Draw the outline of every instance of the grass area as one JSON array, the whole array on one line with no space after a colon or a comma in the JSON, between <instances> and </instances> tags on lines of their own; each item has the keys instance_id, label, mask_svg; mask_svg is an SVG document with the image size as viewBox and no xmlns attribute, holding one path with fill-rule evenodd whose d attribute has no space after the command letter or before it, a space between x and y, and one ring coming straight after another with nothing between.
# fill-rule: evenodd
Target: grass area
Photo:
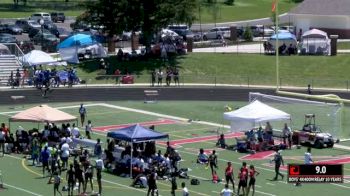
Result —
<instances>
[{"instance_id":1,"label":"grass area","mask_svg":"<svg viewBox=\"0 0 350 196\"><path fill-rule=\"evenodd\" d=\"M37 0L31 1L27 0L27 5L23 7L23 1L18 1L20 2L18 7L16 9L14 6L13 0L2 0L0 3L0 18L25 18L30 17L31 14L35 12L64 12L66 16L76 16L80 15L83 11L83 9L81 5L80 7L80 3L85 1L87 0L70 0L66 3L65 0Z\"/></svg>"},{"instance_id":2,"label":"grass area","mask_svg":"<svg viewBox=\"0 0 350 196\"><path fill-rule=\"evenodd\" d=\"M1 190L1 195L7 196L14 195L28 195L28 191L38 195L52 195L53 190L53 186L46 184L48 178L41 178L41 167L30 167L30 161L26 161L21 155L13 155L9 156L1 157L0 166L5 183L6 190ZM281 181L270 181L274 175L273 168L267 165L269 158L261 160L247 161L248 164L254 164L260 173L257 179L256 195L281 195L285 196L298 195L314 195L325 196L330 194L337 195L347 195L350 187L348 180L340 186L329 184L305 184L301 187L296 187L291 184L286 184ZM205 120L220 121L219 117L210 119L210 115L222 117L223 106L227 102L160 102L157 104L143 104L140 102L109 102L112 104L180 116L187 118L191 118L195 117ZM177 183L186 182L191 195L200 195L205 196L218 195L224 184L214 184L208 179L211 179L210 170L206 170L203 166L193 164L199 148L210 149L215 148L215 141L207 141L205 142L183 144L182 147L177 149L183 158L180 167L193 169L189 173L190 177L200 179L202 185L196 186L190 185L190 180L177 179ZM122 124L134 122L141 122L157 120L158 117L106 107L92 106L87 108L88 114L88 118L91 119L95 127L105 125ZM217 128L210 126L193 123L179 123L168 125L162 125L156 126L156 130L169 133L172 140L187 138L191 138L206 135L216 135L210 131ZM137 196L145 195L145 189L132 189L130 186L131 180L127 178L123 178L106 173L103 173L103 195L124 195L131 194ZM223 150L217 149L219 158L218 165L218 176L223 177L223 171L228 160L232 161L234 168L234 173L236 177L242 161L238 158L247 155L227 150ZM312 153L316 160L323 160L322 156L332 157L347 156L348 152L335 149L313 149ZM307 149L303 148L300 150L295 149L283 151L283 155L286 163L302 163L304 151ZM163 180L158 180L158 187L161 195L170 195L170 182ZM77 108L66 108L62 110L73 115L78 115ZM350 164L344 164L344 175L350 175ZM94 138L100 137L104 143L105 139L104 133L97 133L93 134ZM1 112L12 111L6 106L0 106ZM7 116L0 115L0 122L7 121ZM234 139L227 139L227 143L231 144L235 143ZM68 106L68 104L51 104L54 106ZM164 152L164 146L158 146L156 147ZM240 105L244 103L235 101L234 105ZM34 126L26 123L24 126L28 128ZM16 127L19 123L14 123L10 127ZM94 190L97 190L96 182L94 182ZM69 103L72 105L76 105L80 103ZM64 180L61 186L67 184ZM204 110L208 110L208 114L205 114ZM27 104L25 108L30 107ZM61 176L65 177L65 173ZM68 194L64 191L64 195ZM19 175L21 179L19 182Z\"/></svg>"},{"instance_id":3,"label":"grass area","mask_svg":"<svg viewBox=\"0 0 350 196\"><path fill-rule=\"evenodd\" d=\"M276 85L276 74L275 57L273 56L254 54L237 54L205 53L189 53L188 55L180 56L165 63L159 60L152 60L137 62L119 62L114 58L110 58L111 74L117 67L123 72L127 71L136 74L141 74L141 77L135 78L135 82L149 82L150 78L149 74L152 69L163 67L167 65L177 65L180 69L180 81L186 83L236 84L247 85ZM348 74L350 70L349 66L350 62L347 54L334 56L281 56L279 65L280 81L282 86L297 86L306 87L309 83L314 87L336 87L345 89L348 88L350 78ZM106 83L114 82L114 80L107 80L104 78L96 79L97 74L99 74L97 61L90 61L79 66L78 74L84 79L91 83Z\"/></svg>"},{"instance_id":4,"label":"grass area","mask_svg":"<svg viewBox=\"0 0 350 196\"><path fill-rule=\"evenodd\" d=\"M271 17L271 13L272 1L270 0L235 0L234 5L230 6L223 3L225 0L217 0L217 4L216 8L212 6L211 7L204 3L202 4L201 9L201 16L198 11L197 20L201 17L202 23L226 22L231 21L236 21L254 19L258 18ZM296 4L290 0L279 0L279 13L281 14L287 12L292 8L296 6ZM216 20L215 17L215 11L216 13Z\"/></svg>"},{"instance_id":5,"label":"grass area","mask_svg":"<svg viewBox=\"0 0 350 196\"><path fill-rule=\"evenodd\" d=\"M199 14L199 8L196 12L198 13L196 15L197 19L196 23L199 22L199 18L201 17L202 23L227 22L233 21L246 20L258 18L269 17L271 16L271 0L236 0L234 5L230 6L223 3L225 0L217 0L217 5L213 7L208 5L205 3L201 3L201 14ZM2 0L0 4L0 18L8 18L29 17L31 13L45 11L45 12L60 11L64 12L68 16L77 16L82 13L83 8L75 5L80 2L82 2L85 0L71 0L67 3L64 2L64 0L46 0L26 1L28 2L26 7L20 5L17 9L14 9L13 4L13 0ZM290 0L280 0L279 7L280 13L285 13L293 7L297 5ZM215 14L216 12L216 19L214 18Z\"/></svg>"}]
</instances>

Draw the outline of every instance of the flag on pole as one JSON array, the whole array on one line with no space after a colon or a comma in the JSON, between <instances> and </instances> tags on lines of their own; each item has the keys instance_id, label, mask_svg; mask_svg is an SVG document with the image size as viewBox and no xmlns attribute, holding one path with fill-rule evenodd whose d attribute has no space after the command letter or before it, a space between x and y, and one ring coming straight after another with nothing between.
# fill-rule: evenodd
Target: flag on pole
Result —
<instances>
[{"instance_id":1,"label":"flag on pole","mask_svg":"<svg viewBox=\"0 0 350 196\"><path fill-rule=\"evenodd\" d=\"M273 0L272 3L272 12L275 12L276 10L276 8L277 0Z\"/></svg>"}]
</instances>

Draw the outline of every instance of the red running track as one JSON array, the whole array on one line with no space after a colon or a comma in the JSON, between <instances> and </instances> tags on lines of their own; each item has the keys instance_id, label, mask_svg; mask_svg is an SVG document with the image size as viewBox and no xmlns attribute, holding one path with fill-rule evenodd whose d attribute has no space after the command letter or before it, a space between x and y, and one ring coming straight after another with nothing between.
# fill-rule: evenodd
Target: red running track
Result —
<instances>
[{"instance_id":1,"label":"red running track","mask_svg":"<svg viewBox=\"0 0 350 196\"><path fill-rule=\"evenodd\" d=\"M102 132L106 132L112 129L119 129L127 127L133 125L138 124L136 123L130 123L128 124L112 125L96 127L93 128L94 131ZM174 124L178 123L178 121L167 119L161 119L163 120L151 121L137 123L140 124L141 126L162 125L170 124Z\"/></svg>"}]
</instances>

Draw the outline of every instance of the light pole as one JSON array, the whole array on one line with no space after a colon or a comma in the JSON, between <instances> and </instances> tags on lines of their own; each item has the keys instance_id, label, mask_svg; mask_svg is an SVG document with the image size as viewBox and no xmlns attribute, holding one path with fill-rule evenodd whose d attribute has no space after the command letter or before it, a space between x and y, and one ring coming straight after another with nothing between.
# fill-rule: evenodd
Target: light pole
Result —
<instances>
[{"instance_id":1,"label":"light pole","mask_svg":"<svg viewBox=\"0 0 350 196\"><path fill-rule=\"evenodd\" d=\"M41 19L40 18L39 23L41 26L41 50L43 50L43 48L44 34L43 29L44 25L44 21L45 20Z\"/></svg>"}]
</instances>

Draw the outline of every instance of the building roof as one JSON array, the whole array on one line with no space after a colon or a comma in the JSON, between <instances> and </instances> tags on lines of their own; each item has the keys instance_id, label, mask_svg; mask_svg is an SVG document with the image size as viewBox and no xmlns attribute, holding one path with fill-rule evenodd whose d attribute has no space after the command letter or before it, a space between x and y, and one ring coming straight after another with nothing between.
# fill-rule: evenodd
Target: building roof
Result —
<instances>
[{"instance_id":1,"label":"building roof","mask_svg":"<svg viewBox=\"0 0 350 196\"><path fill-rule=\"evenodd\" d=\"M319 15L341 15L350 16L350 0L305 0L289 12L291 14L300 14Z\"/></svg>"}]
</instances>

